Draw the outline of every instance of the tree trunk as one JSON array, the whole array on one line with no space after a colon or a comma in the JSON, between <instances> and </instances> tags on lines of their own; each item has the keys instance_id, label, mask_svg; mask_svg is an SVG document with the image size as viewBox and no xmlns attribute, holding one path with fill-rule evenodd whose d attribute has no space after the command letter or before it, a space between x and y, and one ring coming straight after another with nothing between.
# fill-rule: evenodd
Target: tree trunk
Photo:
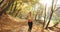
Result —
<instances>
[{"instance_id":1,"label":"tree trunk","mask_svg":"<svg viewBox=\"0 0 60 32\"><path fill-rule=\"evenodd\" d=\"M21 9L19 9L16 14L15 17L16 17L19 12Z\"/></svg>"},{"instance_id":2,"label":"tree trunk","mask_svg":"<svg viewBox=\"0 0 60 32\"><path fill-rule=\"evenodd\" d=\"M44 28L46 21L46 4L45 6L44 17L44 21L43 26Z\"/></svg>"},{"instance_id":3,"label":"tree trunk","mask_svg":"<svg viewBox=\"0 0 60 32\"><path fill-rule=\"evenodd\" d=\"M51 12L48 23L47 24L45 28L46 29L47 29L51 19L53 14L53 8L54 0L52 2Z\"/></svg>"},{"instance_id":4,"label":"tree trunk","mask_svg":"<svg viewBox=\"0 0 60 32\"><path fill-rule=\"evenodd\" d=\"M1 2L0 9L0 17L3 13L6 14L6 11L10 6L12 2L13 4L14 0L5 0Z\"/></svg>"},{"instance_id":5,"label":"tree trunk","mask_svg":"<svg viewBox=\"0 0 60 32\"><path fill-rule=\"evenodd\" d=\"M2 4L4 0L1 0L0 1L1 1L0 4L1 5Z\"/></svg>"},{"instance_id":6,"label":"tree trunk","mask_svg":"<svg viewBox=\"0 0 60 32\"><path fill-rule=\"evenodd\" d=\"M13 16L16 11L17 2L16 1L12 14Z\"/></svg>"},{"instance_id":7,"label":"tree trunk","mask_svg":"<svg viewBox=\"0 0 60 32\"><path fill-rule=\"evenodd\" d=\"M14 1L11 5L9 13L11 16L12 14L14 4Z\"/></svg>"}]
</instances>

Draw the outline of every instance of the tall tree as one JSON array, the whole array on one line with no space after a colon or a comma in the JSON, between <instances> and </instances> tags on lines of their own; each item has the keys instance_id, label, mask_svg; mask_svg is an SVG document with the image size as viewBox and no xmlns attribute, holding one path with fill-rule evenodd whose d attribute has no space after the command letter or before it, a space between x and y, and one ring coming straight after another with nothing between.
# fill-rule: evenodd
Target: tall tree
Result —
<instances>
[{"instance_id":1,"label":"tall tree","mask_svg":"<svg viewBox=\"0 0 60 32\"><path fill-rule=\"evenodd\" d=\"M54 5L54 0L52 0L51 12L48 22L45 28L46 29L47 29L51 19L55 8ZM56 5L56 4L55 3L55 5Z\"/></svg>"},{"instance_id":2,"label":"tall tree","mask_svg":"<svg viewBox=\"0 0 60 32\"><path fill-rule=\"evenodd\" d=\"M54 0L52 2L51 12L48 23L47 22L46 29L47 29L51 19L53 14L53 8Z\"/></svg>"},{"instance_id":3,"label":"tall tree","mask_svg":"<svg viewBox=\"0 0 60 32\"><path fill-rule=\"evenodd\" d=\"M46 9L47 5L46 7L47 3L45 6L44 16L44 20L43 27L45 26L46 20Z\"/></svg>"}]
</instances>

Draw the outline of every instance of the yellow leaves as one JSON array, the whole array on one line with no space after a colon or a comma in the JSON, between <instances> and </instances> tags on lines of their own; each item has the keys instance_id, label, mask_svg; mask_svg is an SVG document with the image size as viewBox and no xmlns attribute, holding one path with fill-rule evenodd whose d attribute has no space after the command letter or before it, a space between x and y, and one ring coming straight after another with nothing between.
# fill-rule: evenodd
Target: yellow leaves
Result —
<instances>
[{"instance_id":1,"label":"yellow leaves","mask_svg":"<svg viewBox=\"0 0 60 32\"><path fill-rule=\"evenodd\" d=\"M22 0L21 0L17 0L15 1L22 2Z\"/></svg>"},{"instance_id":2,"label":"yellow leaves","mask_svg":"<svg viewBox=\"0 0 60 32\"><path fill-rule=\"evenodd\" d=\"M31 11L32 13L34 10L34 5L39 1L37 0L15 0L12 10L14 7L16 2L17 2L16 9L17 12L19 9L20 11L20 13L25 14ZM25 2L26 1L28 2ZM40 8L39 7L39 9L40 9ZM22 10L20 10L20 9L21 9ZM36 15L36 12L35 13Z\"/></svg>"}]
</instances>

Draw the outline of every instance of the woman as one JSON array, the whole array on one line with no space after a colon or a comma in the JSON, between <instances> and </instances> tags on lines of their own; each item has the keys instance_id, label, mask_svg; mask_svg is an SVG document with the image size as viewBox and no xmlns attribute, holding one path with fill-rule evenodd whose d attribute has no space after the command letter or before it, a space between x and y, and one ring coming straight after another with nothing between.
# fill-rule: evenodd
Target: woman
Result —
<instances>
[{"instance_id":1,"label":"woman","mask_svg":"<svg viewBox=\"0 0 60 32\"><path fill-rule=\"evenodd\" d=\"M28 19L28 23L29 29L27 30L31 32L33 23L33 19L32 14L33 13L29 12Z\"/></svg>"}]
</instances>

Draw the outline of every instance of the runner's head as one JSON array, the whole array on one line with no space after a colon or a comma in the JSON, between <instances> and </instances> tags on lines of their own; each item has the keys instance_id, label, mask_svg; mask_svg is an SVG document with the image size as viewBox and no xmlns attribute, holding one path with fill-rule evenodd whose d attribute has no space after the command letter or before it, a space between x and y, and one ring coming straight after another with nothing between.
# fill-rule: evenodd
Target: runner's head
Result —
<instances>
[{"instance_id":1,"label":"runner's head","mask_svg":"<svg viewBox=\"0 0 60 32\"><path fill-rule=\"evenodd\" d=\"M29 16L30 15L33 13L29 12Z\"/></svg>"}]
</instances>

